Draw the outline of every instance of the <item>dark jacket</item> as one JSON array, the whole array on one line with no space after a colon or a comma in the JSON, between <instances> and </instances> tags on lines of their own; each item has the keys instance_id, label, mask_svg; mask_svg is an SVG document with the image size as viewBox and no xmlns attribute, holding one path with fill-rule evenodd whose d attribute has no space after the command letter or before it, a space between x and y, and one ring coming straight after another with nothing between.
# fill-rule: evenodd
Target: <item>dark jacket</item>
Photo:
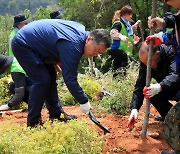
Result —
<instances>
[{"instance_id":1,"label":"dark jacket","mask_svg":"<svg viewBox=\"0 0 180 154\"><path fill-rule=\"evenodd\" d=\"M176 66L174 58L174 54L173 54L171 46L161 45L160 48L160 58L158 64L157 70L151 69L151 77L155 79L161 86L162 87L162 91L167 91L176 90L180 89L180 80L176 71ZM146 72L147 68L145 64L141 63L140 64L139 73L137 79L133 93L131 104L131 109L137 109L139 110L143 103L144 96L143 93L143 88L145 87L146 83Z\"/></svg>"},{"instance_id":2,"label":"dark jacket","mask_svg":"<svg viewBox=\"0 0 180 154\"><path fill-rule=\"evenodd\" d=\"M175 23L177 27L177 32L179 36L178 35L179 38L176 40L179 40L178 43L179 41L179 46L180 44L180 10L177 14L173 14L168 12L169 13L166 13L163 19L164 19L165 24L165 28L173 28L173 33L175 34L176 33L175 30Z\"/></svg>"},{"instance_id":3,"label":"dark jacket","mask_svg":"<svg viewBox=\"0 0 180 154\"><path fill-rule=\"evenodd\" d=\"M89 100L85 94L80 86L77 81L77 71L78 65L83 54L85 42L87 38L88 34L88 33L83 25L79 23L71 21L58 19L42 19L44 20L39 20L32 22L20 29L15 37L19 43L25 46L27 46L31 49L45 62L43 63L52 63L61 62L61 65L63 77L66 84L69 90L79 103L85 103ZM57 42L60 40L65 40L69 42L69 49L64 52L57 48ZM60 48L64 49L63 48L65 45L62 43Z\"/></svg>"}]
</instances>

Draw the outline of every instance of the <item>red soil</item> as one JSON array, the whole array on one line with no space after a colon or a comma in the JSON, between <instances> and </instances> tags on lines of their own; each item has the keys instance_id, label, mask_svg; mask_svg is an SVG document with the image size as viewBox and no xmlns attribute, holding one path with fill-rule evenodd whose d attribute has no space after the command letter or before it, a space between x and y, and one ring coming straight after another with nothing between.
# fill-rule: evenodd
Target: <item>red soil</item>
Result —
<instances>
[{"instance_id":1,"label":"red soil","mask_svg":"<svg viewBox=\"0 0 180 154\"><path fill-rule=\"evenodd\" d=\"M64 108L67 113L74 114L78 115L78 119L86 119L88 125L93 126L100 135L104 135L104 141L105 140L107 144L103 147L103 154L105 154L108 152L112 154L160 154L161 149L170 149L163 139L163 135L162 130L163 124L160 122L154 121L153 116L154 115L158 115L157 111L151 106L151 114L149 119L149 123L148 130L147 134L151 133L153 135L154 133L154 136L147 136L146 140L143 141L140 134L142 127L144 116L145 107L143 106L140 111L137 123L136 122L135 127L132 131L128 131L126 127L128 119L128 116L120 116L109 114L103 115L97 114L99 113L94 112L98 120L99 121L104 125L108 127L110 131L110 133L105 135L104 134L102 130L94 125L94 123L90 120L88 116L80 112L79 107L79 106L69 106ZM7 112L2 115L4 116L0 116L0 126L3 121L11 119L16 123L22 125L26 123L27 113L23 112L16 112L12 113L7 111ZM43 109L42 114L43 120L46 120L48 118L48 114L47 110Z\"/></svg>"}]
</instances>

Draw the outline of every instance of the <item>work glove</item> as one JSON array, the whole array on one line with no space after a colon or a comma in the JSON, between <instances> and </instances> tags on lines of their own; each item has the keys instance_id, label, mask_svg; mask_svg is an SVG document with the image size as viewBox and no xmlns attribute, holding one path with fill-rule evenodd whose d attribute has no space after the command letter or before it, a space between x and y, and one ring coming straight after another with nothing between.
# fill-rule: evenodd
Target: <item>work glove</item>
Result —
<instances>
[{"instance_id":1,"label":"work glove","mask_svg":"<svg viewBox=\"0 0 180 154\"><path fill-rule=\"evenodd\" d=\"M91 110L91 105L89 101L88 102L84 104L80 104L80 109L83 113L88 114L89 114L90 108Z\"/></svg>"},{"instance_id":2,"label":"work glove","mask_svg":"<svg viewBox=\"0 0 180 154\"><path fill-rule=\"evenodd\" d=\"M159 32L159 33L149 36L146 38L145 42L149 45L151 40L153 40L155 46L156 45L161 45L163 42L163 32Z\"/></svg>"},{"instance_id":3,"label":"work glove","mask_svg":"<svg viewBox=\"0 0 180 154\"><path fill-rule=\"evenodd\" d=\"M119 37L119 31L116 29L112 29L110 32L111 38L115 40L120 40Z\"/></svg>"},{"instance_id":4,"label":"work glove","mask_svg":"<svg viewBox=\"0 0 180 154\"><path fill-rule=\"evenodd\" d=\"M124 36L126 35L119 34L120 41L121 40L125 42L128 42L128 37Z\"/></svg>"},{"instance_id":5,"label":"work glove","mask_svg":"<svg viewBox=\"0 0 180 154\"><path fill-rule=\"evenodd\" d=\"M143 92L143 93L146 99L147 98L148 99L154 96L159 93L162 89L161 90L161 85L157 83L158 84L151 84L151 85L147 87L147 86L144 87Z\"/></svg>"},{"instance_id":6,"label":"work glove","mask_svg":"<svg viewBox=\"0 0 180 154\"><path fill-rule=\"evenodd\" d=\"M128 130L132 130L134 127L135 121L136 121L138 117L138 113L137 109L132 109L131 111L130 118L129 116L127 127L130 129Z\"/></svg>"},{"instance_id":7,"label":"work glove","mask_svg":"<svg viewBox=\"0 0 180 154\"><path fill-rule=\"evenodd\" d=\"M121 40L125 42L128 42L128 37L125 36L119 33L119 31L115 29L112 29L110 32L110 36L111 34L112 39L117 40Z\"/></svg>"},{"instance_id":8,"label":"work glove","mask_svg":"<svg viewBox=\"0 0 180 154\"><path fill-rule=\"evenodd\" d=\"M10 106L9 108L8 104L3 104L5 105L0 106L0 111L4 111L9 110Z\"/></svg>"}]
</instances>

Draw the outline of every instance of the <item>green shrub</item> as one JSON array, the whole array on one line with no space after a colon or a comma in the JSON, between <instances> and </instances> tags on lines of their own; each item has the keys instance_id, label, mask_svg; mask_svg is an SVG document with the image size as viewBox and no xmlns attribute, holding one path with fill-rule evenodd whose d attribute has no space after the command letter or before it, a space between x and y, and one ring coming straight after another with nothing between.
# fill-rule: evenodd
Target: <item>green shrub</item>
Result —
<instances>
[{"instance_id":1,"label":"green shrub","mask_svg":"<svg viewBox=\"0 0 180 154\"><path fill-rule=\"evenodd\" d=\"M11 122L3 123L3 127L0 128L0 154L8 153L9 154L20 154L18 153L25 154L29 153L40 154L55 154L53 153L72 154L98 154L102 153L103 140L102 137L98 136L96 132L92 128L88 128L87 124L83 121L76 121L74 120L67 123L53 122L46 122L43 127L33 128L35 129L30 129L26 127L23 128L20 126Z\"/></svg>"},{"instance_id":2,"label":"green shrub","mask_svg":"<svg viewBox=\"0 0 180 154\"><path fill-rule=\"evenodd\" d=\"M83 90L87 95L90 100L92 100L101 89L101 87L99 83L94 79L89 77L90 76L87 76L83 77L79 77L78 79L79 83ZM59 79L58 84L58 93L60 98L63 105L74 105L78 104L78 103L75 99L70 93L63 83L61 79Z\"/></svg>"},{"instance_id":3,"label":"green shrub","mask_svg":"<svg viewBox=\"0 0 180 154\"><path fill-rule=\"evenodd\" d=\"M100 84L94 79L89 77L90 76L85 76L85 78L79 78L79 82L85 93L87 94L88 98L92 100L96 95L99 91L100 93L101 88Z\"/></svg>"},{"instance_id":4,"label":"green shrub","mask_svg":"<svg viewBox=\"0 0 180 154\"><path fill-rule=\"evenodd\" d=\"M8 102L12 96L12 95L9 91L9 87L8 89L9 85L9 79L12 77L8 76L4 76L4 77L0 79L0 105L4 104Z\"/></svg>"},{"instance_id":5,"label":"green shrub","mask_svg":"<svg viewBox=\"0 0 180 154\"><path fill-rule=\"evenodd\" d=\"M130 104L135 83L137 75L137 71L132 69L128 69L127 74L128 75L124 76L119 75L116 79L112 79L112 78L107 76L105 80L108 81L108 82L105 88L108 91L114 95L112 96L106 96L97 104L99 104L98 108L101 110L105 111L112 112L119 115L125 115L129 112L130 108Z\"/></svg>"},{"instance_id":6,"label":"green shrub","mask_svg":"<svg viewBox=\"0 0 180 154\"><path fill-rule=\"evenodd\" d=\"M8 75L5 76L0 79L0 105L2 105L8 103L8 102L13 96L13 95L9 90L9 83L11 79L11 76L10 75L6 76ZM17 106L10 108L13 109L18 109L27 108L27 104L25 103L20 103L19 105L15 105Z\"/></svg>"},{"instance_id":7,"label":"green shrub","mask_svg":"<svg viewBox=\"0 0 180 154\"><path fill-rule=\"evenodd\" d=\"M66 106L71 105L75 105L79 103L75 100L75 99L71 94L69 91L65 92L64 94L60 95L61 100L62 104Z\"/></svg>"}]
</instances>

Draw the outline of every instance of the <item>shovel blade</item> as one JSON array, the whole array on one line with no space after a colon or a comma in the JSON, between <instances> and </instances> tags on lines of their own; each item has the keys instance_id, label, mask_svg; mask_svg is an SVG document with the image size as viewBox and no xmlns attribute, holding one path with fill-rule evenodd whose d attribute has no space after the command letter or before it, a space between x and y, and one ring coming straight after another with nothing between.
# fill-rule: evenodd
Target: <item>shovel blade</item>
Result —
<instances>
[{"instance_id":1,"label":"shovel blade","mask_svg":"<svg viewBox=\"0 0 180 154\"><path fill-rule=\"evenodd\" d=\"M109 129L105 126L103 125L98 121L97 120L95 116L94 115L90 109L89 115L90 119L100 128L105 132L103 133L110 133Z\"/></svg>"}]
</instances>

